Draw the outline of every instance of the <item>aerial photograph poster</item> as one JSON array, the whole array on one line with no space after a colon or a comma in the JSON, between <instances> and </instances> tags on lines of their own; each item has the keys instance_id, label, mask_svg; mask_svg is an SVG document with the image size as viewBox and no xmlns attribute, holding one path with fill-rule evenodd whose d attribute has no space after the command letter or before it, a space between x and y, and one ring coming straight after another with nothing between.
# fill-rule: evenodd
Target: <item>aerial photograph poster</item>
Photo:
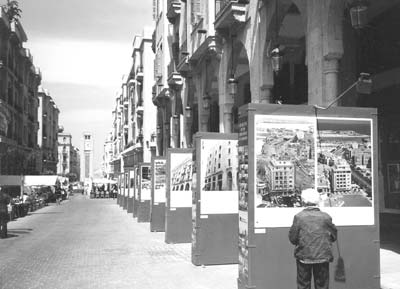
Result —
<instances>
[{"instance_id":1,"label":"aerial photograph poster","mask_svg":"<svg viewBox=\"0 0 400 289\"><path fill-rule=\"evenodd\" d=\"M374 223L372 195L372 146L371 119L323 118L291 116L278 116L256 115L255 120L255 158L256 184L255 199L255 227L283 227L290 226L294 215L304 207L301 201L301 192L306 189L317 189L321 197L320 207L331 214L338 225L366 225Z\"/></svg>"}]
</instances>

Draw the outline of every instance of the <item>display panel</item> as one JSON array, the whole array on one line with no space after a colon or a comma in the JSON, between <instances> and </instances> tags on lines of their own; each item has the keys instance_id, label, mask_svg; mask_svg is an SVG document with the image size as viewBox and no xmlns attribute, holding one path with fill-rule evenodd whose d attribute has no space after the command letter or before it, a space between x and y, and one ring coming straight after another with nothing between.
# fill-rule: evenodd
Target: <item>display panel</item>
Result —
<instances>
[{"instance_id":1,"label":"display panel","mask_svg":"<svg viewBox=\"0 0 400 289\"><path fill-rule=\"evenodd\" d=\"M294 215L302 209L302 205L300 195L302 190L309 188L317 188L321 196L320 208L331 215L336 225L370 225L374 224L372 181L372 119L337 118L315 117L255 115L255 137L254 141L255 153L256 189L254 201L255 205L255 228L272 227L290 227Z\"/></svg>"},{"instance_id":2,"label":"display panel","mask_svg":"<svg viewBox=\"0 0 400 289\"><path fill-rule=\"evenodd\" d=\"M154 191L154 203L164 203L166 200L166 160L164 159L155 159L154 162L154 182L155 186Z\"/></svg>"},{"instance_id":3,"label":"display panel","mask_svg":"<svg viewBox=\"0 0 400 289\"><path fill-rule=\"evenodd\" d=\"M238 169L239 167L238 178L239 194L238 198L239 218L239 237L238 235L239 242L238 246L239 251L238 262L239 279L243 281L247 284L248 282L248 230L249 226L248 221L248 179L249 160L248 143L248 125L247 118L240 118L239 121L238 148Z\"/></svg>"},{"instance_id":4,"label":"display panel","mask_svg":"<svg viewBox=\"0 0 400 289\"><path fill-rule=\"evenodd\" d=\"M143 201L147 200L151 200L151 171L150 166L141 166L141 191L140 200Z\"/></svg>"},{"instance_id":5,"label":"display panel","mask_svg":"<svg viewBox=\"0 0 400 289\"><path fill-rule=\"evenodd\" d=\"M238 165L237 156L237 140L209 139L203 139L201 142L201 176L200 174L201 187L200 200L201 198L200 214L230 214L238 212L237 169Z\"/></svg>"},{"instance_id":6,"label":"display panel","mask_svg":"<svg viewBox=\"0 0 400 289\"><path fill-rule=\"evenodd\" d=\"M192 170L193 168L192 153L171 153L170 158L171 165L170 184L170 201L169 208L192 207Z\"/></svg>"}]
</instances>

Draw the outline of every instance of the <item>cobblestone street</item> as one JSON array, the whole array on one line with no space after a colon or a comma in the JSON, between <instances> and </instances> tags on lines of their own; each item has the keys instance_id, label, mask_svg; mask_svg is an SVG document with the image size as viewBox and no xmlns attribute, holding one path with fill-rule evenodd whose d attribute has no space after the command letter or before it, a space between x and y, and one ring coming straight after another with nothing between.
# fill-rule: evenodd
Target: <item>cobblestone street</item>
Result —
<instances>
[{"instance_id":1,"label":"cobblestone street","mask_svg":"<svg viewBox=\"0 0 400 289\"><path fill-rule=\"evenodd\" d=\"M28 216L9 223L9 238L0 240L0 289L67 288L143 288L171 289L180 288L203 289L229 289L236 288L237 265L198 267L191 264L191 244L165 244L164 233L150 233L149 223L139 223L117 205L114 199L100 199L90 200L80 195L74 195L70 201L65 201L59 206L53 204L32 213Z\"/></svg>"}]
</instances>

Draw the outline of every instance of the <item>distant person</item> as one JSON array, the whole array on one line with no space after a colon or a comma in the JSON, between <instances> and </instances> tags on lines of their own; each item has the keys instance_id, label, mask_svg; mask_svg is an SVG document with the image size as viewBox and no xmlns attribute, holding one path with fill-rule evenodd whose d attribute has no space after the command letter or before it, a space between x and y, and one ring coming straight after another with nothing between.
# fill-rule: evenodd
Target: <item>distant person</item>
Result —
<instances>
[{"instance_id":1,"label":"distant person","mask_svg":"<svg viewBox=\"0 0 400 289\"><path fill-rule=\"evenodd\" d=\"M2 190L1 186L0 189L0 238L6 238L7 236L7 223L9 219L8 214L8 205L10 202L10 197L3 191Z\"/></svg>"},{"instance_id":2,"label":"distant person","mask_svg":"<svg viewBox=\"0 0 400 289\"><path fill-rule=\"evenodd\" d=\"M289 240L295 247L294 255L296 259L297 269L297 289L311 289L311 280L314 275L314 289L329 289L329 262L333 262L332 243L336 241L337 235L337 231L336 226L332 223L332 219L329 214L321 211L317 206L320 201L320 194L314 189L308 189L301 192L301 197L303 204L306 208L294 216L293 223L289 232Z\"/></svg>"}]
</instances>

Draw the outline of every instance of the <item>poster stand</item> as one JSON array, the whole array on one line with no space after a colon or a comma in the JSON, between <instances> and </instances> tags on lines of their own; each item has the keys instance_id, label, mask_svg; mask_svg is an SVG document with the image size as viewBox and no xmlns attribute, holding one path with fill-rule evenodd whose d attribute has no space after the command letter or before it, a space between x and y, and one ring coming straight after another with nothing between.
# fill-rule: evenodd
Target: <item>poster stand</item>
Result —
<instances>
[{"instance_id":1,"label":"poster stand","mask_svg":"<svg viewBox=\"0 0 400 289\"><path fill-rule=\"evenodd\" d=\"M128 172L128 194L127 209L127 213L133 213L133 206L134 188L134 170L132 167Z\"/></svg>"},{"instance_id":2,"label":"poster stand","mask_svg":"<svg viewBox=\"0 0 400 289\"><path fill-rule=\"evenodd\" d=\"M138 194L139 186L139 165L135 165L134 168L134 186L133 205L133 218L136 218L138 214L138 207L139 199L138 201L139 193Z\"/></svg>"},{"instance_id":3,"label":"poster stand","mask_svg":"<svg viewBox=\"0 0 400 289\"><path fill-rule=\"evenodd\" d=\"M194 163L196 168L196 172L193 176L196 180L197 186L192 188L193 192L192 233L192 263L195 265L207 265L230 264L238 263L238 199L237 174L238 163L237 160L237 134L207 133L202 132L195 135L195 146Z\"/></svg>"},{"instance_id":4,"label":"poster stand","mask_svg":"<svg viewBox=\"0 0 400 289\"><path fill-rule=\"evenodd\" d=\"M123 201L122 184L122 174L119 174L118 177L118 185L117 183L118 189L117 199L117 203L121 208L123 205Z\"/></svg>"},{"instance_id":5,"label":"poster stand","mask_svg":"<svg viewBox=\"0 0 400 289\"><path fill-rule=\"evenodd\" d=\"M192 225L192 189L192 175L193 163L192 159L193 149L180 149L167 149L167 180L165 226L165 243L191 243Z\"/></svg>"},{"instance_id":6,"label":"poster stand","mask_svg":"<svg viewBox=\"0 0 400 289\"><path fill-rule=\"evenodd\" d=\"M153 157L151 163L152 184L151 195L151 203L150 232L165 232L165 210L166 188L166 161L167 161L165 157Z\"/></svg>"},{"instance_id":7,"label":"poster stand","mask_svg":"<svg viewBox=\"0 0 400 289\"><path fill-rule=\"evenodd\" d=\"M128 204L128 174L129 173L125 172L123 174L123 189L122 187L123 193L123 209L126 210L127 210Z\"/></svg>"},{"instance_id":8,"label":"poster stand","mask_svg":"<svg viewBox=\"0 0 400 289\"><path fill-rule=\"evenodd\" d=\"M151 180L150 163L140 163L139 166L139 178L138 197L138 201L137 218L138 222L150 222L150 208L151 186Z\"/></svg>"},{"instance_id":9,"label":"poster stand","mask_svg":"<svg viewBox=\"0 0 400 289\"><path fill-rule=\"evenodd\" d=\"M376 109L364 108L336 107L324 109L303 105L249 104L239 108L239 142L238 146L239 164L239 265L238 288L277 289L295 288L296 284L296 263L293 255L294 247L288 240L288 233L293 220L293 216L304 208L300 198L301 191L308 188L316 188L321 196L320 209L330 214L338 230L338 244L333 244L334 261L330 266L330 288L336 289L349 288L380 288L379 249L378 180L378 159L377 116ZM344 263L345 280L338 281L334 280L336 266L339 259Z\"/></svg>"}]
</instances>

